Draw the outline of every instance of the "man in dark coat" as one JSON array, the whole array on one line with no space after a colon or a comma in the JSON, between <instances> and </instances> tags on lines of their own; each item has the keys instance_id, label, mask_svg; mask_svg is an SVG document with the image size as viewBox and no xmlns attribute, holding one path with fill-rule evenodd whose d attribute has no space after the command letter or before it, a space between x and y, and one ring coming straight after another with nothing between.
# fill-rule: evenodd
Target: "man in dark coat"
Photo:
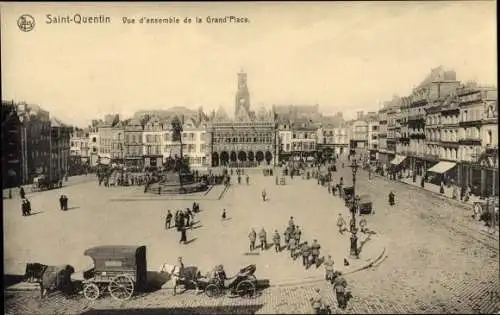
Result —
<instances>
[{"instance_id":1,"label":"man in dark coat","mask_svg":"<svg viewBox=\"0 0 500 315\"><path fill-rule=\"evenodd\" d=\"M319 266L319 260L320 250L321 246L319 244L316 239L315 239L311 245L311 249L312 261L316 266L317 269Z\"/></svg>"},{"instance_id":2,"label":"man in dark coat","mask_svg":"<svg viewBox=\"0 0 500 315\"><path fill-rule=\"evenodd\" d=\"M20 195L21 199L24 199L25 197L25 191L23 187L21 187L20 190Z\"/></svg>"},{"instance_id":3,"label":"man in dark coat","mask_svg":"<svg viewBox=\"0 0 500 315\"><path fill-rule=\"evenodd\" d=\"M267 249L267 236L266 231L262 228L259 233L259 237L261 250L263 250Z\"/></svg>"},{"instance_id":4,"label":"man in dark coat","mask_svg":"<svg viewBox=\"0 0 500 315\"><path fill-rule=\"evenodd\" d=\"M293 231L293 236L296 241L297 247L300 243L301 235L301 230L300 230L298 225L296 225L294 230Z\"/></svg>"},{"instance_id":5,"label":"man in dark coat","mask_svg":"<svg viewBox=\"0 0 500 315\"><path fill-rule=\"evenodd\" d=\"M186 229L186 228L184 224L183 220L184 219L180 220L179 221L178 231L181 233L181 237L179 243L181 243L185 244L187 240Z\"/></svg>"},{"instance_id":6,"label":"man in dark coat","mask_svg":"<svg viewBox=\"0 0 500 315\"><path fill-rule=\"evenodd\" d=\"M309 246L307 241L302 245L301 249L302 259L303 266L307 269L309 268L309 256L311 252L311 250Z\"/></svg>"},{"instance_id":7,"label":"man in dark coat","mask_svg":"<svg viewBox=\"0 0 500 315\"><path fill-rule=\"evenodd\" d=\"M64 197L62 194L59 199L60 206L60 210L63 210L64 208Z\"/></svg>"},{"instance_id":8,"label":"man in dark coat","mask_svg":"<svg viewBox=\"0 0 500 315\"><path fill-rule=\"evenodd\" d=\"M250 246L250 251L253 251L255 248L256 237L256 233L254 229L252 229L251 232L250 231L248 238L249 236Z\"/></svg>"},{"instance_id":9,"label":"man in dark coat","mask_svg":"<svg viewBox=\"0 0 500 315\"><path fill-rule=\"evenodd\" d=\"M166 217L165 225L165 229L170 229L171 225L172 217L173 216L170 210L168 210Z\"/></svg>"},{"instance_id":10,"label":"man in dark coat","mask_svg":"<svg viewBox=\"0 0 500 315\"><path fill-rule=\"evenodd\" d=\"M23 199L21 205L22 211L22 215L25 216L26 216L28 212L27 207L26 199Z\"/></svg>"},{"instance_id":11,"label":"man in dark coat","mask_svg":"<svg viewBox=\"0 0 500 315\"><path fill-rule=\"evenodd\" d=\"M63 195L63 208L65 211L68 210L68 197L65 195Z\"/></svg>"},{"instance_id":12,"label":"man in dark coat","mask_svg":"<svg viewBox=\"0 0 500 315\"><path fill-rule=\"evenodd\" d=\"M275 252L277 253L281 251L280 239L280 235L276 229L275 232L273 236L273 242L275 246Z\"/></svg>"},{"instance_id":13,"label":"man in dark coat","mask_svg":"<svg viewBox=\"0 0 500 315\"><path fill-rule=\"evenodd\" d=\"M346 290L347 283L341 272L337 271L335 279L333 283L333 288L336 295L338 306L341 309L345 309L347 305L346 296L345 292Z\"/></svg>"}]
</instances>

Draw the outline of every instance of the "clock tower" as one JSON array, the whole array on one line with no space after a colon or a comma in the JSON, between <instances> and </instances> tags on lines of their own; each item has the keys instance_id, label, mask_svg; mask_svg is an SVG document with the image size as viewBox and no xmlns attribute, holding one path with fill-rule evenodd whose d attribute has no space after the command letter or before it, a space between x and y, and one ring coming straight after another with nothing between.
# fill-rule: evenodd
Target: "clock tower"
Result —
<instances>
[{"instance_id":1,"label":"clock tower","mask_svg":"<svg viewBox=\"0 0 500 315\"><path fill-rule=\"evenodd\" d=\"M248 114L250 111L250 97L247 84L247 74L242 71L244 70L242 70L237 74L238 78L238 85L236 94L235 99L235 116L237 115L241 107L243 107L246 111Z\"/></svg>"}]
</instances>

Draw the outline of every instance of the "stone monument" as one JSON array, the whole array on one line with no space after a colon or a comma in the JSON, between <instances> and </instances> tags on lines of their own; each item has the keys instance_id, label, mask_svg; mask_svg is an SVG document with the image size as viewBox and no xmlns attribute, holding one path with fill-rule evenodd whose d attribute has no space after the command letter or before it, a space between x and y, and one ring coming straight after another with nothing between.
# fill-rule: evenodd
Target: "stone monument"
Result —
<instances>
[{"instance_id":1,"label":"stone monument","mask_svg":"<svg viewBox=\"0 0 500 315\"><path fill-rule=\"evenodd\" d=\"M163 170L159 175L159 181L150 185L149 190L150 192L158 194L179 194L192 193L206 190L208 188L206 183L194 181L194 174L190 171L188 159L183 154L182 131L182 124L177 115L172 121L172 143L170 153L164 164Z\"/></svg>"}]
</instances>

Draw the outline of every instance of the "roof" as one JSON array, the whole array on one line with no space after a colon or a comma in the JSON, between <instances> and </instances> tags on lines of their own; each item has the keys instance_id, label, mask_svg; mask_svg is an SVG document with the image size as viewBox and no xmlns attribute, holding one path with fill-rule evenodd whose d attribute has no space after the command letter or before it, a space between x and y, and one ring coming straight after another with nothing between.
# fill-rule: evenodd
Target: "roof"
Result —
<instances>
[{"instance_id":1,"label":"roof","mask_svg":"<svg viewBox=\"0 0 500 315\"><path fill-rule=\"evenodd\" d=\"M58 119L54 117L51 117L50 119L51 127L65 127L67 126Z\"/></svg>"},{"instance_id":2,"label":"roof","mask_svg":"<svg viewBox=\"0 0 500 315\"><path fill-rule=\"evenodd\" d=\"M105 245L103 246L98 246L90 248L84 251L84 255L92 257L92 258L97 257L132 257L137 255L139 251L144 250L145 252L146 246L117 245Z\"/></svg>"}]
</instances>

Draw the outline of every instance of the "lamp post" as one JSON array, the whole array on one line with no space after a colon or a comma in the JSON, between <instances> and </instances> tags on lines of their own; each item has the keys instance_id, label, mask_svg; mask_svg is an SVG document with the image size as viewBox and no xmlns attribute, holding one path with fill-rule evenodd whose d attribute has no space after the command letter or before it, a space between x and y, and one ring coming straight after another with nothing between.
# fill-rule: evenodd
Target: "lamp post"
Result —
<instances>
[{"instance_id":1,"label":"lamp post","mask_svg":"<svg viewBox=\"0 0 500 315\"><path fill-rule=\"evenodd\" d=\"M351 207L350 212L351 210L351 215L350 230L351 234L350 241L350 254L355 257L359 259L359 255L357 243L358 237L357 238L356 216L355 218L357 208L356 187L356 174L359 166L357 163L356 159L353 159L350 166L352 170L353 180L353 187Z\"/></svg>"}]
</instances>

